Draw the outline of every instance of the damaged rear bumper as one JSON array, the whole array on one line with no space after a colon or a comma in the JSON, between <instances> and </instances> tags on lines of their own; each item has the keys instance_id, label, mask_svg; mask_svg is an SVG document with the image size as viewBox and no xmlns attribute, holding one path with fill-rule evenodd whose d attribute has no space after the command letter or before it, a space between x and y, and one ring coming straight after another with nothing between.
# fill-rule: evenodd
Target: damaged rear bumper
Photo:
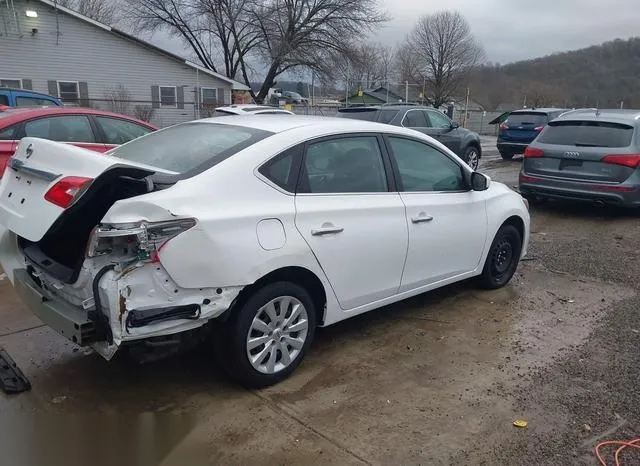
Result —
<instances>
[{"instance_id":1,"label":"damaged rear bumper","mask_svg":"<svg viewBox=\"0 0 640 466\"><path fill-rule=\"evenodd\" d=\"M51 278L29 266L13 270L13 280L15 289L28 308L47 325L78 345L91 347L106 359L111 359L122 343L137 342L158 337L164 337L196 329L225 312L243 287L234 287L207 289L184 289L177 286L159 264L146 264L123 271L116 270L112 267L94 275L83 291L92 290L91 306L78 306L63 298L65 292Z\"/></svg>"}]
</instances>

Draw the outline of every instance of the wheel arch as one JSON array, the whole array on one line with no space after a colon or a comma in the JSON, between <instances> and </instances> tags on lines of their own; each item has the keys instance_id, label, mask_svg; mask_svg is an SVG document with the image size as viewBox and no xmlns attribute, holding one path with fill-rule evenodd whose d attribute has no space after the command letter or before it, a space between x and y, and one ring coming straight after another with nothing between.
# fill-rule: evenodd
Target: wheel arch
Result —
<instances>
[{"instance_id":1,"label":"wheel arch","mask_svg":"<svg viewBox=\"0 0 640 466\"><path fill-rule=\"evenodd\" d=\"M257 280L253 283L243 288L227 311L219 319L225 322L229 317L235 308L242 306L253 293L265 286L274 283L284 281L294 283L304 288L310 295L314 303L317 325L321 326L325 320L327 297L326 291L322 281L315 273L304 267L296 266L286 266L271 271Z\"/></svg>"},{"instance_id":2,"label":"wheel arch","mask_svg":"<svg viewBox=\"0 0 640 466\"><path fill-rule=\"evenodd\" d=\"M506 225L510 225L515 227L520 235L521 241L524 242L525 240L525 225L524 221L520 216L516 215L512 215L506 219L500 226L500 228Z\"/></svg>"}]
</instances>

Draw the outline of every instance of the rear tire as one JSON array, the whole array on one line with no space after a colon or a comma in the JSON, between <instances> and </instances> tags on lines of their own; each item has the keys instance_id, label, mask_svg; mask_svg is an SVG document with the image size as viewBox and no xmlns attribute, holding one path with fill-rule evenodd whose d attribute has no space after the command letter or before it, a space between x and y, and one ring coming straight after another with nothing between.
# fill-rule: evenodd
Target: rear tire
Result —
<instances>
[{"instance_id":1,"label":"rear tire","mask_svg":"<svg viewBox=\"0 0 640 466\"><path fill-rule=\"evenodd\" d=\"M515 272L520 259L522 247L522 239L517 229L511 225L503 225L498 231L491 245L480 279L480 284L487 289L496 289L505 286L511 279Z\"/></svg>"},{"instance_id":2,"label":"rear tire","mask_svg":"<svg viewBox=\"0 0 640 466\"><path fill-rule=\"evenodd\" d=\"M502 151L500 151L500 154L503 160L512 160L515 154Z\"/></svg>"},{"instance_id":3,"label":"rear tire","mask_svg":"<svg viewBox=\"0 0 640 466\"><path fill-rule=\"evenodd\" d=\"M220 363L230 376L247 388L259 388L276 384L290 375L301 363L314 337L316 325L316 315L314 303L308 292L299 285L289 282L276 282L265 286L254 292L233 314L228 321L220 326L215 337L216 355Z\"/></svg>"}]
</instances>

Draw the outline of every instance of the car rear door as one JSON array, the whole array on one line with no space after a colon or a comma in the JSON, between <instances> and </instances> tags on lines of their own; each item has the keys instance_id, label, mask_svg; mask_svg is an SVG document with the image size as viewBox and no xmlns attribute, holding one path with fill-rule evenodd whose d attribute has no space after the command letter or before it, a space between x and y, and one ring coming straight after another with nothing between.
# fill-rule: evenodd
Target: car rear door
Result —
<instances>
[{"instance_id":1,"label":"car rear door","mask_svg":"<svg viewBox=\"0 0 640 466\"><path fill-rule=\"evenodd\" d=\"M433 128L437 138L442 143L457 154L460 155L460 149L461 141L460 130L452 127L451 121L446 116L435 110L424 110L428 121L431 128Z\"/></svg>"},{"instance_id":2,"label":"car rear door","mask_svg":"<svg viewBox=\"0 0 640 466\"><path fill-rule=\"evenodd\" d=\"M342 308L348 310L389 297L397 293L399 287L407 249L407 229L404 206L398 193L391 191L391 169L379 136L370 134L360 135L344 135L316 140L307 144L301 171L301 176L296 195L296 227L308 244L326 275Z\"/></svg>"},{"instance_id":3,"label":"car rear door","mask_svg":"<svg viewBox=\"0 0 640 466\"><path fill-rule=\"evenodd\" d=\"M588 121L557 120L550 123L525 153L524 170L527 174L589 182L619 183L627 179L635 169L635 165L628 162L630 155L638 155L633 143L634 127L628 124L598 120Z\"/></svg>"},{"instance_id":4,"label":"car rear door","mask_svg":"<svg viewBox=\"0 0 640 466\"><path fill-rule=\"evenodd\" d=\"M401 198L406 207L406 222L409 234L408 252L400 287L401 292L429 285L473 271L479 267L487 234L486 191L469 191L464 178L463 167L451 157L423 141L399 136L387 135L386 139L396 175Z\"/></svg>"}]
</instances>

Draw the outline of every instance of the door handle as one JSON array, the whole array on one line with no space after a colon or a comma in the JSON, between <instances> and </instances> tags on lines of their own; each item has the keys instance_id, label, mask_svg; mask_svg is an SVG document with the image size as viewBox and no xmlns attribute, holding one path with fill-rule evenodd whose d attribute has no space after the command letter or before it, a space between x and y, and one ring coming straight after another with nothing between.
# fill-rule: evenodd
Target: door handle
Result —
<instances>
[{"instance_id":1,"label":"door handle","mask_svg":"<svg viewBox=\"0 0 640 466\"><path fill-rule=\"evenodd\" d=\"M329 226L327 227L322 227L315 229L311 229L311 234L314 236L320 236L330 234L340 233L345 229L341 227Z\"/></svg>"},{"instance_id":2,"label":"door handle","mask_svg":"<svg viewBox=\"0 0 640 466\"><path fill-rule=\"evenodd\" d=\"M419 223L429 222L433 220L433 218L434 217L423 214L419 214L421 215L416 216L411 219L412 223L416 224Z\"/></svg>"}]
</instances>

